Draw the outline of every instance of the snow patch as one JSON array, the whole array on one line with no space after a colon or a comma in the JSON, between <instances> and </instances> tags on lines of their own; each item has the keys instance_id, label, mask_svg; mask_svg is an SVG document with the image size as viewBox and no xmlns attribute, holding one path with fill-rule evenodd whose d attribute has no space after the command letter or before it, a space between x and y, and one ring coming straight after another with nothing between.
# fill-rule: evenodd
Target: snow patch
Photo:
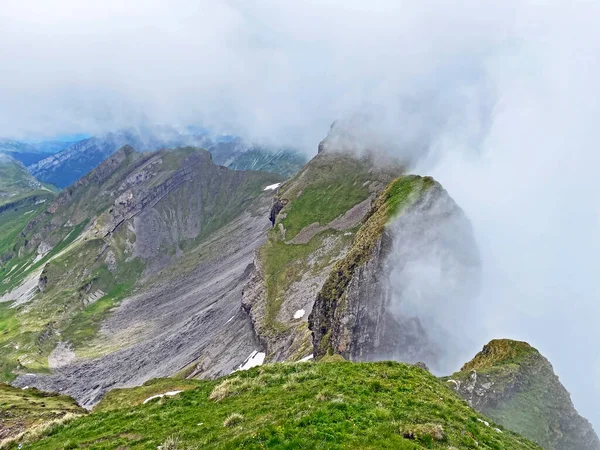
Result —
<instances>
[{"instance_id":1,"label":"snow patch","mask_svg":"<svg viewBox=\"0 0 600 450\"><path fill-rule=\"evenodd\" d=\"M294 319L298 319L302 318L305 314L305 310L303 309L298 309L294 314Z\"/></svg>"},{"instance_id":2,"label":"snow patch","mask_svg":"<svg viewBox=\"0 0 600 450\"><path fill-rule=\"evenodd\" d=\"M144 400L143 404L145 404L152 400L156 398L161 398L165 396L173 396L178 394L179 393L184 391L179 390L177 391L173 391L165 392L165 393L152 396Z\"/></svg>"},{"instance_id":3,"label":"snow patch","mask_svg":"<svg viewBox=\"0 0 600 450\"><path fill-rule=\"evenodd\" d=\"M247 370L251 368L259 366L263 364L267 353L259 352L255 349L242 364L234 371Z\"/></svg>"},{"instance_id":4,"label":"snow patch","mask_svg":"<svg viewBox=\"0 0 600 450\"><path fill-rule=\"evenodd\" d=\"M235 315L231 317L225 324L227 324L233 320L235 316Z\"/></svg>"},{"instance_id":5,"label":"snow patch","mask_svg":"<svg viewBox=\"0 0 600 450\"><path fill-rule=\"evenodd\" d=\"M264 191L273 190L277 189L282 183L277 183L275 184L269 185L264 188Z\"/></svg>"},{"instance_id":6,"label":"snow patch","mask_svg":"<svg viewBox=\"0 0 600 450\"><path fill-rule=\"evenodd\" d=\"M300 359L298 362L303 362L311 360L315 357L313 356L315 355L311 354L307 356Z\"/></svg>"}]
</instances>

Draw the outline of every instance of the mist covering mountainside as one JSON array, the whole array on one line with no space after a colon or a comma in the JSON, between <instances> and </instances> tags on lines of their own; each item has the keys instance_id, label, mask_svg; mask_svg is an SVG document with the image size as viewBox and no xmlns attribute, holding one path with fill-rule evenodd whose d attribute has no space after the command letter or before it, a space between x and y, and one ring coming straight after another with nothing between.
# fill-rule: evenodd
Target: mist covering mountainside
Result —
<instances>
[{"instance_id":1,"label":"mist covering mountainside","mask_svg":"<svg viewBox=\"0 0 600 450\"><path fill-rule=\"evenodd\" d=\"M266 363L344 358L354 362L392 360L429 365L436 374L447 374L458 362L456 357L467 345L460 330L428 313L428 308L468 311L479 290L480 259L469 220L440 184L431 178L408 174L404 162L392 159L379 149L353 145L353 139L340 139L340 127L335 125L320 146L318 155L290 178L264 171L234 170L214 163L230 160L238 154L234 146L223 146L212 152L192 147L140 152L126 145L55 197L53 192L27 214L18 212L18 221L0 210L0 223L12 223L14 231L0 250L0 346L1 378L19 387L31 387L70 395L81 405L91 409L115 388L135 388L153 378L210 379ZM404 430L399 442L413 441L439 448L445 442L479 442L485 448L531 448L523 441L518 445L475 415L470 419L435 418L427 411L427 426L441 426L444 432ZM552 408L538 412L540 419L520 428L519 416L533 414L528 403L514 403L508 418L492 409L480 408L509 429L523 433L549 450L564 449L545 437L547 424L552 424L554 436L574 436L581 421L567 395L555 403L569 413L556 422ZM472 410L457 404L448 409L450 416ZM435 379L411 372L421 384ZM534 387L523 385L524 395L534 395ZM253 161L255 149L240 153ZM596 439L592 428L583 426L591 439ZM448 389L440 382L431 389ZM83 147L73 154L86 155ZM150 438L142 447L155 445ZM556 389L566 392L556 379Z\"/></svg>"}]
</instances>

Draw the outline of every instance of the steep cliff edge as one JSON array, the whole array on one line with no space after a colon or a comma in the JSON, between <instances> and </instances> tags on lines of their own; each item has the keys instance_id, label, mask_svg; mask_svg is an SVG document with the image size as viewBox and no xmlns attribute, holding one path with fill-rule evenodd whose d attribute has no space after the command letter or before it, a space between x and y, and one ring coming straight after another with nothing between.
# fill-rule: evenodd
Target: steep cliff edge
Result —
<instances>
[{"instance_id":1,"label":"steep cliff edge","mask_svg":"<svg viewBox=\"0 0 600 450\"><path fill-rule=\"evenodd\" d=\"M410 307L426 305L434 306L453 301L464 304L472 300L477 290L479 278L479 260L470 225L462 212L438 183L431 178L408 175L397 179L385 189L367 215L348 252L335 266L318 294L309 322L312 332L315 356L319 357L329 354L340 354L349 359L360 360L392 359L410 362L423 361L436 369L444 355L430 332L443 330L444 323L426 323L427 318L413 312ZM416 284L423 269L434 273L425 284Z\"/></svg>"},{"instance_id":2,"label":"steep cliff edge","mask_svg":"<svg viewBox=\"0 0 600 450\"><path fill-rule=\"evenodd\" d=\"M600 442L590 423L578 414L573 405L568 392L555 374L549 361L527 343L508 340L493 340L458 372L447 379L448 383L475 409L490 417L507 428L519 433L538 443L547 450L600 450Z\"/></svg>"},{"instance_id":3,"label":"steep cliff edge","mask_svg":"<svg viewBox=\"0 0 600 450\"><path fill-rule=\"evenodd\" d=\"M333 267L347 252L354 237L373 202L388 183L398 176L404 170L397 164L382 166L372 154L355 155L339 152L333 147L315 157L293 178L278 188L269 217L274 227L269 231L267 242L256 252L251 280L244 290L243 306L250 315L257 334L267 351L267 359L272 361L295 360L312 355L312 342L307 320L311 312L315 298Z\"/></svg>"}]
</instances>

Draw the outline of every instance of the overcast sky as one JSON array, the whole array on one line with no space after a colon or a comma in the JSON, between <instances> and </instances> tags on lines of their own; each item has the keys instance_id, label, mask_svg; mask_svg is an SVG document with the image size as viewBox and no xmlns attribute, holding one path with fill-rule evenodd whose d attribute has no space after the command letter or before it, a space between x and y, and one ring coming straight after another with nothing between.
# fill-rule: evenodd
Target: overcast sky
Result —
<instances>
[{"instance_id":1,"label":"overcast sky","mask_svg":"<svg viewBox=\"0 0 600 450\"><path fill-rule=\"evenodd\" d=\"M377 124L372 128L397 152L416 157L414 170L435 175L471 218L482 255L484 287L477 309L480 346L493 337L525 338L549 357L578 407L600 429L600 326L600 207L597 170L599 166L600 50L600 2L567 0L480 1L310 0L283 2L275 0L212 1L192 0L3 0L0 21L0 136L30 138L80 132L96 133L142 123L193 124L239 134L255 141L294 146L313 153L333 120L360 112L369 114Z\"/></svg>"}]
</instances>

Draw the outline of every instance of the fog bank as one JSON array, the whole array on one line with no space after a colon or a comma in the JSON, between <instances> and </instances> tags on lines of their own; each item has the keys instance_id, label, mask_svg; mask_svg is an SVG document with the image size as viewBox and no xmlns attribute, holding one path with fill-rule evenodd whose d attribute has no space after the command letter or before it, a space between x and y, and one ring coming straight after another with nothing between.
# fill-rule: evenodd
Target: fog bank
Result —
<instances>
[{"instance_id":1,"label":"fog bank","mask_svg":"<svg viewBox=\"0 0 600 450\"><path fill-rule=\"evenodd\" d=\"M589 1L474 1L311 0L283 3L272 0L227 1L155 0L140 1L10 0L3 2L0 20L0 136L34 138L65 133L96 133L149 123L164 123L176 126L198 125L243 136L256 143L273 143L314 152L333 120L359 114L369 118L369 133L378 144L411 161L415 171L436 176L470 218L481 253L483 275L480 298L471 314L479 326L473 328L474 347L462 357L466 360L492 337L524 338L547 355L573 397L576 407L600 429L600 360L599 343L600 294L598 285L600 242L600 196L597 182L600 55L600 3Z\"/></svg>"}]
</instances>

